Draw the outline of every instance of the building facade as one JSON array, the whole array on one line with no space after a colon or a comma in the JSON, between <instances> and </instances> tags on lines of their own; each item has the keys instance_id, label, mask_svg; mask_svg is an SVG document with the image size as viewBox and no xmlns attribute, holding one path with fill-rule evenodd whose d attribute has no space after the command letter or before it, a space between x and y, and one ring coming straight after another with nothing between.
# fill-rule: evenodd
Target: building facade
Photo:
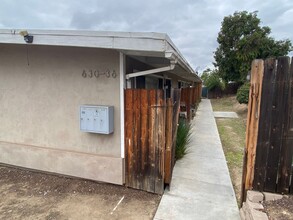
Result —
<instances>
[{"instance_id":1,"label":"building facade","mask_svg":"<svg viewBox=\"0 0 293 220\"><path fill-rule=\"evenodd\" d=\"M33 36L33 41L28 44L18 30L0 30L0 163L8 164L33 169L117 184L124 184L124 88L160 88L165 89L167 95L182 82L191 85L200 80L176 48L167 35L155 33L90 32L66 31L28 31L29 36ZM80 131L80 109L82 105L114 106L114 132L109 134L101 134Z\"/></svg>"}]
</instances>

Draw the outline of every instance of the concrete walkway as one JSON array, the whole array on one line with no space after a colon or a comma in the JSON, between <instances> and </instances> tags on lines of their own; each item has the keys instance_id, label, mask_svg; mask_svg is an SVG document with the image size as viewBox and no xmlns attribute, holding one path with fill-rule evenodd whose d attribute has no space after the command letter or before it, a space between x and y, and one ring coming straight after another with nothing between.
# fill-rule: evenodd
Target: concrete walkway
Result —
<instances>
[{"instance_id":1,"label":"concrete walkway","mask_svg":"<svg viewBox=\"0 0 293 220\"><path fill-rule=\"evenodd\" d=\"M214 111L213 113L215 118L238 118L238 116L236 112L226 112L218 111Z\"/></svg>"},{"instance_id":2,"label":"concrete walkway","mask_svg":"<svg viewBox=\"0 0 293 220\"><path fill-rule=\"evenodd\" d=\"M239 220L240 218L236 200L219 136L211 105L210 100L203 99L199 106L195 119L192 121L193 129L192 141L190 149L190 153L186 155L183 159L176 162L173 173L172 181L170 187L170 191L166 190L162 198L154 219L159 220L169 220L176 219L189 220L187 219L195 220L208 219Z\"/></svg>"}]
</instances>

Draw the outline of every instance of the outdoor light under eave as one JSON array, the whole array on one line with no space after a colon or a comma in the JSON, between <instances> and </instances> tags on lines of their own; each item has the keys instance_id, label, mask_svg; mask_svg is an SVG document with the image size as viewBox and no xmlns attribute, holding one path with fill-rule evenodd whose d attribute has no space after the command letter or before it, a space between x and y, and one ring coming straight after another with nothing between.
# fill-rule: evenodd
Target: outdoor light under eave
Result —
<instances>
[{"instance_id":1,"label":"outdoor light under eave","mask_svg":"<svg viewBox=\"0 0 293 220\"><path fill-rule=\"evenodd\" d=\"M33 41L33 36L28 34L28 33L25 29L24 31L20 31L19 34L24 37L25 42L28 43L32 43Z\"/></svg>"}]
</instances>

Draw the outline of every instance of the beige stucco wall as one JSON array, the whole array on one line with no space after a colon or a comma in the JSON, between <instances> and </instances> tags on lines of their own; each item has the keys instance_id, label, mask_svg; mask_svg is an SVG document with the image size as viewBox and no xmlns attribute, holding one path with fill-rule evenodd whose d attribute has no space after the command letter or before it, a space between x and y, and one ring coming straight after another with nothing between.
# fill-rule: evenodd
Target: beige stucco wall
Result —
<instances>
[{"instance_id":1,"label":"beige stucco wall","mask_svg":"<svg viewBox=\"0 0 293 220\"><path fill-rule=\"evenodd\" d=\"M123 176L121 159L120 126L119 73L119 52L112 50L94 49L86 48L13 45L0 45L0 155L2 150L1 162L54 172L69 174L99 180L118 183L122 183ZM114 133L109 135L86 133L79 131L79 106L84 104L99 105L114 105ZM82 166L82 170L86 169L85 161L92 160L94 164L101 162L97 171L101 174L95 174L95 178L91 177L92 168L81 175L80 171L75 174L74 170L62 170L62 158L60 158L59 164L55 171L37 160L50 161L59 154L65 155L74 155L69 161L76 163L74 167ZM117 78L104 76L83 78L82 72L90 69L98 70L103 73L108 69L117 73ZM109 166L117 159L118 163L113 166L118 166L116 176L113 180L101 176L109 172ZM12 162L21 160L15 155L28 161L27 163L21 162ZM28 162L31 158L35 162ZM5 150L6 157L2 156ZM12 146L7 148L8 144Z\"/></svg>"}]
</instances>

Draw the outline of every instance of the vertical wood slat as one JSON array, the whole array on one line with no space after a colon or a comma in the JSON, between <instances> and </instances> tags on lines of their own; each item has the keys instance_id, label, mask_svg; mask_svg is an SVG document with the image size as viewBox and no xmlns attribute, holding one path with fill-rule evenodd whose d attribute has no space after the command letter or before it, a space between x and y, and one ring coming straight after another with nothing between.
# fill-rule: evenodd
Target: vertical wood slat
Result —
<instances>
[{"instance_id":1,"label":"vertical wood slat","mask_svg":"<svg viewBox=\"0 0 293 220\"><path fill-rule=\"evenodd\" d=\"M159 137L158 132L159 134L159 117L158 112L159 114L158 101L158 91L155 91L155 102L153 106L151 106L155 111L155 124L153 128L154 140L154 153L153 157L154 163L154 171L153 175L154 179L154 192L158 191L157 190L157 187L158 178L158 173L159 163L158 159L159 149L159 141L160 141L158 137Z\"/></svg>"},{"instance_id":2,"label":"vertical wood slat","mask_svg":"<svg viewBox=\"0 0 293 220\"><path fill-rule=\"evenodd\" d=\"M197 98L198 84L197 82L193 88L193 97L194 95L193 100L193 104L196 104Z\"/></svg>"},{"instance_id":3,"label":"vertical wood slat","mask_svg":"<svg viewBox=\"0 0 293 220\"><path fill-rule=\"evenodd\" d=\"M138 154L137 150L138 146L138 134L137 136L138 128L138 100L139 100L137 96L138 96L138 92L134 90L133 95L133 158L132 164L133 162L133 174L132 181L131 185L135 188L138 188L137 181L139 173L137 164L138 162Z\"/></svg>"},{"instance_id":4,"label":"vertical wood slat","mask_svg":"<svg viewBox=\"0 0 293 220\"><path fill-rule=\"evenodd\" d=\"M129 89L125 91L125 149L126 147L125 154L125 164L126 168L125 171L126 179L125 177L126 185L131 187L132 186L133 170L133 135L132 137L133 131L133 90Z\"/></svg>"},{"instance_id":5,"label":"vertical wood slat","mask_svg":"<svg viewBox=\"0 0 293 220\"><path fill-rule=\"evenodd\" d=\"M166 141L165 148L165 166L164 164L165 170L165 175L164 182L168 184L170 184L171 180L172 172L172 137L173 139L172 134L173 126L172 128L173 112L173 105L172 100L173 99L169 98L166 103L166 134L166 138L165 143Z\"/></svg>"},{"instance_id":6,"label":"vertical wood slat","mask_svg":"<svg viewBox=\"0 0 293 220\"><path fill-rule=\"evenodd\" d=\"M141 121L141 151L142 155L141 162L142 180L142 188L147 191L151 192L150 183L150 167L148 153L149 155L149 144L148 140L149 134L148 130L149 116L149 95L147 90L141 90L141 116L142 114Z\"/></svg>"},{"instance_id":7,"label":"vertical wood slat","mask_svg":"<svg viewBox=\"0 0 293 220\"><path fill-rule=\"evenodd\" d=\"M289 186L291 171L292 164L293 144L292 137L293 139L292 132L290 132L290 127L293 127L290 123L292 114L292 105L290 105L290 100L293 98L292 95L293 69L293 64L291 60L291 69L289 65L290 61L288 57L287 60L285 59L284 73L284 82L283 80L284 91L283 95L284 101L281 112L279 113L283 114L283 128L281 140L282 144L281 154L278 179L277 192L282 193L289 193Z\"/></svg>"},{"instance_id":8,"label":"vertical wood slat","mask_svg":"<svg viewBox=\"0 0 293 220\"><path fill-rule=\"evenodd\" d=\"M196 89L195 91L196 87L192 87L188 89L190 90L190 95L191 97L190 98L192 107L195 103L196 92L195 94Z\"/></svg>"},{"instance_id":9,"label":"vertical wood slat","mask_svg":"<svg viewBox=\"0 0 293 220\"><path fill-rule=\"evenodd\" d=\"M137 181L137 180L139 173L137 164L138 162L137 147L138 149L138 134L137 136L138 128L138 100L139 100L137 96L138 96L138 92L137 91L133 91L133 130L132 128L133 134L133 148L132 146L133 154L132 160L133 168L132 181L131 186L134 188L138 188Z\"/></svg>"},{"instance_id":10,"label":"vertical wood slat","mask_svg":"<svg viewBox=\"0 0 293 220\"><path fill-rule=\"evenodd\" d=\"M176 146L177 130L178 126L177 126L179 118L180 107L181 97L181 90L179 89L174 89L173 102L174 104L173 109L172 130L172 170L175 164L175 154Z\"/></svg>"},{"instance_id":11,"label":"vertical wood slat","mask_svg":"<svg viewBox=\"0 0 293 220\"><path fill-rule=\"evenodd\" d=\"M157 90L157 108L156 106L157 112L157 140L155 160L156 170L155 168L156 173L155 178L156 178L155 183L155 193L162 194L163 194L164 188L164 164L165 144L165 115L164 113L165 111L164 94L162 90Z\"/></svg>"},{"instance_id":12,"label":"vertical wood slat","mask_svg":"<svg viewBox=\"0 0 293 220\"><path fill-rule=\"evenodd\" d=\"M191 119L191 90L188 88L186 89L187 93L186 98L187 98L186 103L187 103L186 107L187 115L187 119L189 123Z\"/></svg>"},{"instance_id":13,"label":"vertical wood slat","mask_svg":"<svg viewBox=\"0 0 293 220\"><path fill-rule=\"evenodd\" d=\"M143 179L143 174L144 176L142 169L141 170L142 153L141 148L142 150L141 143L141 117L142 119L141 110L141 91L143 90L139 90L138 89L136 99L137 97L136 104L136 141L137 145L136 146L136 172L137 176L136 181L136 188L139 189L143 189L142 185Z\"/></svg>"},{"instance_id":14,"label":"vertical wood slat","mask_svg":"<svg viewBox=\"0 0 293 220\"><path fill-rule=\"evenodd\" d=\"M148 188L149 188L151 192L155 192L155 158L156 138L156 127L157 129L156 122L156 107L155 109L156 103L156 90L150 90L149 93L150 100L149 105L149 126L148 130L149 134L149 153L150 173L150 179Z\"/></svg>"},{"instance_id":15,"label":"vertical wood slat","mask_svg":"<svg viewBox=\"0 0 293 220\"><path fill-rule=\"evenodd\" d=\"M245 190L252 188L254 173L254 169L255 157L257 141L259 113L261 98L262 84L264 67L263 60L255 60L252 62L251 73L251 85L249 95L248 113L247 118L246 141L246 150L245 155L246 153L247 162L246 167L244 171L245 181L244 186Z\"/></svg>"},{"instance_id":16,"label":"vertical wood slat","mask_svg":"<svg viewBox=\"0 0 293 220\"><path fill-rule=\"evenodd\" d=\"M271 126L272 108L272 102L274 93L276 72L276 61L273 57L265 61L264 70L263 84L261 94L262 97L266 97L261 100L259 122L259 128L257 144L255 166L255 171L253 184L253 188L263 192L266 175L266 169L268 153L270 146L270 142L268 141L270 138L270 132L268 132Z\"/></svg>"},{"instance_id":17,"label":"vertical wood slat","mask_svg":"<svg viewBox=\"0 0 293 220\"><path fill-rule=\"evenodd\" d=\"M290 97L288 105L290 106L289 119L288 134L288 139L287 146L289 146L290 147L291 155L293 155L293 122L293 56L291 59L291 66L290 73L291 77L290 84ZM293 193L293 167L291 170L291 178L292 176L291 183L290 190L289 190L292 195ZM293 161L293 156L292 157L291 157Z\"/></svg>"},{"instance_id":18,"label":"vertical wood slat","mask_svg":"<svg viewBox=\"0 0 293 220\"><path fill-rule=\"evenodd\" d=\"M271 147L269 148L266 179L265 187L265 191L269 191L274 192L276 191L276 185L278 174L278 167L280 160L280 155L282 142L281 140L284 109L284 92L285 88L284 84L285 76L284 72L288 71L289 66L288 65L288 57L279 57L278 60L275 90L273 98L272 119L270 133L271 131L270 139Z\"/></svg>"},{"instance_id":19,"label":"vertical wood slat","mask_svg":"<svg viewBox=\"0 0 293 220\"><path fill-rule=\"evenodd\" d=\"M202 91L202 83L200 83L199 90L199 98L198 96L200 102Z\"/></svg>"}]
</instances>

